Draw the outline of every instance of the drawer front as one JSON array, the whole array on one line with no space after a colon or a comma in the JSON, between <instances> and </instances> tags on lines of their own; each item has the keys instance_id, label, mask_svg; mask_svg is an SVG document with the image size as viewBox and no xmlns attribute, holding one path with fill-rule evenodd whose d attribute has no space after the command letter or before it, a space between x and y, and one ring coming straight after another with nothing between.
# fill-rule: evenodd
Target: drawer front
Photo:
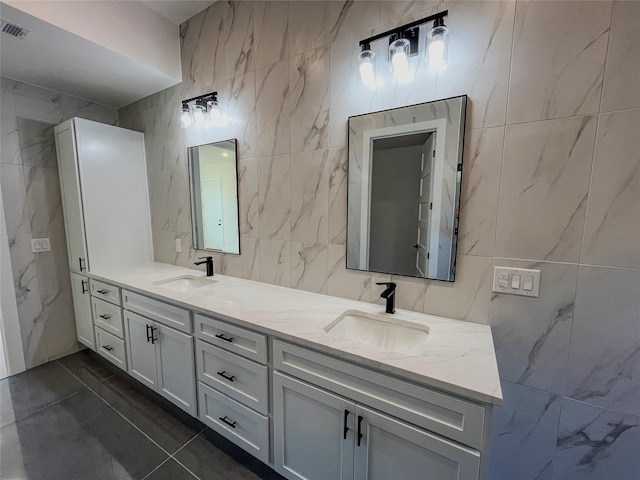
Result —
<instances>
[{"instance_id":1,"label":"drawer front","mask_svg":"<svg viewBox=\"0 0 640 480\"><path fill-rule=\"evenodd\" d=\"M268 372L267 367L256 363L206 343L198 339L196 343L196 352L198 380L222 392L228 396L264 414L268 414Z\"/></svg>"},{"instance_id":2,"label":"drawer front","mask_svg":"<svg viewBox=\"0 0 640 480\"><path fill-rule=\"evenodd\" d=\"M161 302L123 289L122 295L124 308L135 312L185 333L192 333L190 314L188 310Z\"/></svg>"},{"instance_id":3,"label":"drawer front","mask_svg":"<svg viewBox=\"0 0 640 480\"><path fill-rule=\"evenodd\" d=\"M121 298L120 289L117 287L92 279L90 279L90 288L92 296L109 302L113 304L121 306L122 305Z\"/></svg>"},{"instance_id":4,"label":"drawer front","mask_svg":"<svg viewBox=\"0 0 640 480\"><path fill-rule=\"evenodd\" d=\"M273 340L273 365L274 369L284 372L379 410L423 428L478 449L482 448L483 428L485 410L482 406L445 393L439 392L312 351L277 340Z\"/></svg>"},{"instance_id":5,"label":"drawer front","mask_svg":"<svg viewBox=\"0 0 640 480\"><path fill-rule=\"evenodd\" d=\"M198 383L199 401L199 418L207 425L265 463L269 463L269 418L259 414L202 383Z\"/></svg>"},{"instance_id":6,"label":"drawer front","mask_svg":"<svg viewBox=\"0 0 640 480\"><path fill-rule=\"evenodd\" d=\"M125 341L98 327L95 328L96 346L96 352L123 370L127 371L126 354L126 348Z\"/></svg>"},{"instance_id":7,"label":"drawer front","mask_svg":"<svg viewBox=\"0 0 640 480\"><path fill-rule=\"evenodd\" d=\"M259 334L230 324L198 314L194 315L195 333L196 337L229 351L245 357L260 363L267 363L267 339L265 335Z\"/></svg>"},{"instance_id":8,"label":"drawer front","mask_svg":"<svg viewBox=\"0 0 640 480\"><path fill-rule=\"evenodd\" d=\"M123 323L122 308L118 306L96 298L92 298L94 324L120 338L124 339L124 330Z\"/></svg>"}]
</instances>

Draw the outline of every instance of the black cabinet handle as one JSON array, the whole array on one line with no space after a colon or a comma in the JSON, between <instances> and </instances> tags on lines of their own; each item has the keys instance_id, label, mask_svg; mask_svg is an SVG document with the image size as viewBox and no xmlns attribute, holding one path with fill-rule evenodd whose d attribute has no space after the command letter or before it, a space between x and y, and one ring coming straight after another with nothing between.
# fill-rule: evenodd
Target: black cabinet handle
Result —
<instances>
[{"instance_id":1,"label":"black cabinet handle","mask_svg":"<svg viewBox=\"0 0 640 480\"><path fill-rule=\"evenodd\" d=\"M157 327L150 326L151 336L151 343L154 344L157 340L158 342L158 337L154 335L157 330L158 330Z\"/></svg>"},{"instance_id":2,"label":"black cabinet handle","mask_svg":"<svg viewBox=\"0 0 640 480\"><path fill-rule=\"evenodd\" d=\"M147 342L150 342L152 337L151 333L150 332L151 327L150 325L146 325L146 328Z\"/></svg>"},{"instance_id":3,"label":"black cabinet handle","mask_svg":"<svg viewBox=\"0 0 640 480\"><path fill-rule=\"evenodd\" d=\"M84 294L88 292L88 290L87 286L88 282L84 280L81 281L82 290L82 294Z\"/></svg>"},{"instance_id":4,"label":"black cabinet handle","mask_svg":"<svg viewBox=\"0 0 640 480\"><path fill-rule=\"evenodd\" d=\"M82 273L83 270L85 270L85 267L83 267L83 261L82 257L78 257L79 265L79 269Z\"/></svg>"},{"instance_id":5,"label":"black cabinet handle","mask_svg":"<svg viewBox=\"0 0 640 480\"><path fill-rule=\"evenodd\" d=\"M225 417L219 417L219 421L220 420L231 427L235 429L236 427L237 422L232 422L227 419L227 416L223 416Z\"/></svg>"},{"instance_id":6,"label":"black cabinet handle","mask_svg":"<svg viewBox=\"0 0 640 480\"><path fill-rule=\"evenodd\" d=\"M111 316L102 314L98 316L101 318L107 320L111 318Z\"/></svg>"},{"instance_id":7,"label":"black cabinet handle","mask_svg":"<svg viewBox=\"0 0 640 480\"><path fill-rule=\"evenodd\" d=\"M225 371L220 371L216 374L232 382L234 381L235 376L232 375L232 376L227 375Z\"/></svg>"},{"instance_id":8,"label":"black cabinet handle","mask_svg":"<svg viewBox=\"0 0 640 480\"><path fill-rule=\"evenodd\" d=\"M108 351L112 351L113 349L114 348L108 345L101 347Z\"/></svg>"},{"instance_id":9,"label":"black cabinet handle","mask_svg":"<svg viewBox=\"0 0 640 480\"><path fill-rule=\"evenodd\" d=\"M344 412L344 417L343 434L343 438L345 441L347 437L347 433L349 429L347 425L347 420L349 413L349 411L345 409Z\"/></svg>"},{"instance_id":10,"label":"black cabinet handle","mask_svg":"<svg viewBox=\"0 0 640 480\"><path fill-rule=\"evenodd\" d=\"M357 437L357 446L360 446L361 444L361 440L363 436L363 435L361 432L361 425L363 418L362 416L358 416Z\"/></svg>"},{"instance_id":11,"label":"black cabinet handle","mask_svg":"<svg viewBox=\"0 0 640 480\"><path fill-rule=\"evenodd\" d=\"M224 334L220 333L220 334L214 336L217 338L227 342L232 343L233 339L233 337L225 337Z\"/></svg>"},{"instance_id":12,"label":"black cabinet handle","mask_svg":"<svg viewBox=\"0 0 640 480\"><path fill-rule=\"evenodd\" d=\"M103 295L105 295L109 293L108 290L102 289L100 290L98 290L97 293L99 293Z\"/></svg>"}]
</instances>

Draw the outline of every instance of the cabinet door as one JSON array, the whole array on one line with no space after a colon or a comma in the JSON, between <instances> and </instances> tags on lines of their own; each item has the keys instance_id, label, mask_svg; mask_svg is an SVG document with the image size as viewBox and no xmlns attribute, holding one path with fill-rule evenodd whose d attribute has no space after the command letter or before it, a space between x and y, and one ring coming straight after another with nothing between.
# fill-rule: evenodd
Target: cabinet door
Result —
<instances>
[{"instance_id":1,"label":"cabinet door","mask_svg":"<svg viewBox=\"0 0 640 480\"><path fill-rule=\"evenodd\" d=\"M193 337L177 331L156 322L154 326L154 337L158 339L157 344L158 392L165 397L192 415L196 416L196 400L195 377L194 352Z\"/></svg>"},{"instance_id":2,"label":"cabinet door","mask_svg":"<svg viewBox=\"0 0 640 480\"><path fill-rule=\"evenodd\" d=\"M75 273L71 273L72 292L74 308L76 328L78 341L95 351L94 332L91 308L91 301L88 282L88 278L84 276Z\"/></svg>"},{"instance_id":3,"label":"cabinet door","mask_svg":"<svg viewBox=\"0 0 640 480\"><path fill-rule=\"evenodd\" d=\"M128 373L152 389L157 391L156 345L152 342L151 335L151 328L154 322L143 317L130 312L125 311L125 318L127 327L128 356L129 360L128 365Z\"/></svg>"},{"instance_id":4,"label":"cabinet door","mask_svg":"<svg viewBox=\"0 0 640 480\"><path fill-rule=\"evenodd\" d=\"M56 142L58 161L58 166L61 189L69 263L72 271L88 271L84 224L84 218L76 152L73 128L73 122L68 122L63 126L56 128Z\"/></svg>"},{"instance_id":5,"label":"cabinet door","mask_svg":"<svg viewBox=\"0 0 640 480\"><path fill-rule=\"evenodd\" d=\"M345 480L353 478L354 423L355 407L354 403L282 374L275 372L273 376L274 460L276 470L289 479L324 480Z\"/></svg>"},{"instance_id":6,"label":"cabinet door","mask_svg":"<svg viewBox=\"0 0 640 480\"><path fill-rule=\"evenodd\" d=\"M479 475L479 452L463 447L398 420L358 405L356 409L356 434L362 434L359 444L356 437L355 458L355 479L360 480L417 479L460 480L477 480Z\"/></svg>"}]
</instances>

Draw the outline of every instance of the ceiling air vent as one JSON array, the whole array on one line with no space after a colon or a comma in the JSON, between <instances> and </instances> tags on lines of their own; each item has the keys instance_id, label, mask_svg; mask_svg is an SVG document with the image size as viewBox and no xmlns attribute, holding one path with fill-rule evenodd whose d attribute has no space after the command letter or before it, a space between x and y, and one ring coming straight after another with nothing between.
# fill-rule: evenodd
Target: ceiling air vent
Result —
<instances>
[{"instance_id":1,"label":"ceiling air vent","mask_svg":"<svg viewBox=\"0 0 640 480\"><path fill-rule=\"evenodd\" d=\"M2 32L11 35L20 39L24 38L31 30L28 28L22 26L15 23L2 18L1 21L1 26Z\"/></svg>"}]
</instances>

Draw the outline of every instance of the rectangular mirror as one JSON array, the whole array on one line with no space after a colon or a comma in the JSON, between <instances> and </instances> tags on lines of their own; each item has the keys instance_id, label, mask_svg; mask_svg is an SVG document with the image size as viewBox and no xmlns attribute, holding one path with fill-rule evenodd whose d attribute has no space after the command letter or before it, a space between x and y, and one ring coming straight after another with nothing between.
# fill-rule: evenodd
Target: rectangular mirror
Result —
<instances>
[{"instance_id":1,"label":"rectangular mirror","mask_svg":"<svg viewBox=\"0 0 640 480\"><path fill-rule=\"evenodd\" d=\"M237 156L237 143L235 139L231 139L214 143L187 148L190 183L192 229L194 249L207 250L236 254L240 254L239 238L238 189Z\"/></svg>"},{"instance_id":2,"label":"rectangular mirror","mask_svg":"<svg viewBox=\"0 0 640 480\"><path fill-rule=\"evenodd\" d=\"M461 180L464 131L467 96L461 96L432 102L351 117L348 123L348 148L349 152L348 177L347 268L368 271L448 281L454 281Z\"/></svg>"}]
</instances>

